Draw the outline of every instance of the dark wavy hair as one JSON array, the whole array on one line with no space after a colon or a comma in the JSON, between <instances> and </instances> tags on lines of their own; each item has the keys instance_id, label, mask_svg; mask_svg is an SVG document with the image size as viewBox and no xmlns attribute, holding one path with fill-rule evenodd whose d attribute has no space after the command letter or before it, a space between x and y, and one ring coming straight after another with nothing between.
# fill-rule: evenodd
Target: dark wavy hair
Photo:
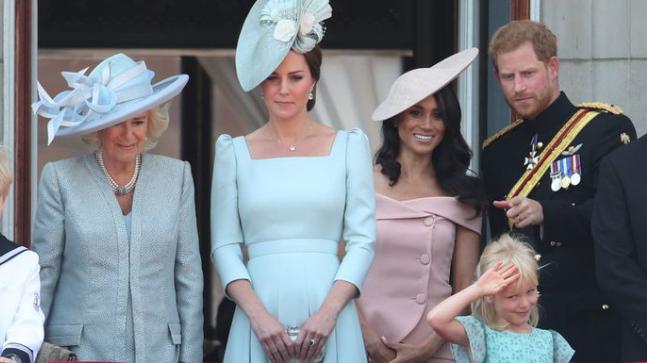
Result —
<instances>
[{"instance_id":1,"label":"dark wavy hair","mask_svg":"<svg viewBox=\"0 0 647 363\"><path fill-rule=\"evenodd\" d=\"M461 110L456 96L450 86L446 86L433 95L438 105L438 110L445 126L445 131L442 141L433 152L431 161L435 171L437 182L443 190L453 196L457 196L458 200L471 206L476 210L477 215L484 210L486 203L485 194L481 181L478 177L467 175L472 153L460 132ZM396 121L399 114L389 119L384 121L382 125L382 134L383 142L376 154L375 163L381 166L381 173L387 177L391 186L396 184L401 174L401 165L398 160L401 148Z\"/></svg>"},{"instance_id":2,"label":"dark wavy hair","mask_svg":"<svg viewBox=\"0 0 647 363\"><path fill-rule=\"evenodd\" d=\"M316 85L320 79L321 71L322 58L322 54L321 50L317 44L312 50L308 52L303 54L310 72L312 76L315 81L315 86L312 91L313 99L308 100L306 107L307 107L307 111L311 111L314 107L316 102Z\"/></svg>"}]
</instances>

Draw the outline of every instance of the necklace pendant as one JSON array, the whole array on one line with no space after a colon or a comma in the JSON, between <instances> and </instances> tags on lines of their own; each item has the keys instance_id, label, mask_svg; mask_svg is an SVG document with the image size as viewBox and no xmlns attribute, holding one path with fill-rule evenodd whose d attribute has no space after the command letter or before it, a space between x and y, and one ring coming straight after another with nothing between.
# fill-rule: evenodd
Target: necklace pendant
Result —
<instances>
[{"instance_id":1,"label":"necklace pendant","mask_svg":"<svg viewBox=\"0 0 647 363\"><path fill-rule=\"evenodd\" d=\"M292 145L294 144L288 146L288 150L292 152L295 151L296 151L296 145Z\"/></svg>"},{"instance_id":2,"label":"necklace pendant","mask_svg":"<svg viewBox=\"0 0 647 363\"><path fill-rule=\"evenodd\" d=\"M129 192L128 188L125 186L118 186L114 191L117 196L122 196L128 194Z\"/></svg>"}]
</instances>

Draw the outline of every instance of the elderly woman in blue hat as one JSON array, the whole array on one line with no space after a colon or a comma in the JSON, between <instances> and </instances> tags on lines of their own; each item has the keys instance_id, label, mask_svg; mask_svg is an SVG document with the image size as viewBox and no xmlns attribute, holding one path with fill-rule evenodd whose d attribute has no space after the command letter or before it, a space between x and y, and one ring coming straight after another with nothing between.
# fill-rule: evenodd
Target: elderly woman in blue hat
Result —
<instances>
[{"instance_id":1,"label":"elderly woman in blue hat","mask_svg":"<svg viewBox=\"0 0 647 363\"><path fill-rule=\"evenodd\" d=\"M103 60L87 77L84 72L62 72L70 88L53 98L39 85L40 100L33 105L34 111L48 119L48 143L56 136L80 135L96 150L88 155L46 164L42 172L34 228L33 247L41 259L42 307L46 316L45 340L73 350L81 360L136 362L202 362L203 332L202 298L203 282L195 216L193 179L188 163L148 153L168 125L168 102L181 91L188 80L187 75L177 75L154 84L150 83L154 75L143 62L136 62L121 53Z\"/></svg>"},{"instance_id":2,"label":"elderly woman in blue hat","mask_svg":"<svg viewBox=\"0 0 647 363\"><path fill-rule=\"evenodd\" d=\"M323 35L322 21L332 15L327 0L259 0L253 6L243 26L236 51L236 69L241 86L247 91L259 86L270 117L264 125L248 135L233 138L223 134L217 139L212 194L212 258L226 292L237 304L227 345L224 361L233 363L280 362L365 362L366 358L359 321L353 299L359 296L364 278L372 261L375 232L374 200L370 153L367 138L360 130L336 131L313 120L307 112L314 106L316 84L320 76L321 53L317 46ZM345 240L346 254L342 261L337 258L338 242ZM249 258L245 265L241 251L242 243L246 245Z\"/></svg>"}]
</instances>

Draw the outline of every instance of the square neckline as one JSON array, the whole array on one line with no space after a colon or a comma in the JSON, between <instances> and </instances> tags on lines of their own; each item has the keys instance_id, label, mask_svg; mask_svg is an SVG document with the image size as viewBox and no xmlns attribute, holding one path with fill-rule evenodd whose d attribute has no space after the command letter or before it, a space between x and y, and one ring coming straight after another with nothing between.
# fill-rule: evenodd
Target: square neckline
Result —
<instances>
[{"instance_id":1,"label":"square neckline","mask_svg":"<svg viewBox=\"0 0 647 363\"><path fill-rule=\"evenodd\" d=\"M282 156L263 158L253 158L246 139L244 135L239 137L242 139L242 144L245 150L248 159L252 161L278 160L281 159L303 159L320 158L322 159L331 157L333 155L339 136L342 132L342 130L336 130L335 135L331 144L329 148L329 152L324 155L304 155L286 156Z\"/></svg>"}]
</instances>

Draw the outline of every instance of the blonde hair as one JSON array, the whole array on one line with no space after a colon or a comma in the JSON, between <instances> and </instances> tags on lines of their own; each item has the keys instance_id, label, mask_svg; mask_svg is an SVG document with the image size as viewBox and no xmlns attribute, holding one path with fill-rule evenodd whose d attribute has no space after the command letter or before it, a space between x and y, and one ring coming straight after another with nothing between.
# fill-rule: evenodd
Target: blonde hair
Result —
<instances>
[{"instance_id":1,"label":"blonde hair","mask_svg":"<svg viewBox=\"0 0 647 363\"><path fill-rule=\"evenodd\" d=\"M554 33L545 25L531 20L519 20L512 21L501 27L493 34L489 49L489 53L496 71L498 71L497 57L502 53L506 53L515 50L523 44L529 42L533 48L538 60L547 63L553 56L557 56L557 39Z\"/></svg>"},{"instance_id":2,"label":"blonde hair","mask_svg":"<svg viewBox=\"0 0 647 363\"><path fill-rule=\"evenodd\" d=\"M13 179L8 159L10 158L8 156L9 152L5 147L0 145L0 195L2 198L6 198L8 191Z\"/></svg>"},{"instance_id":3,"label":"blonde hair","mask_svg":"<svg viewBox=\"0 0 647 363\"><path fill-rule=\"evenodd\" d=\"M528 282L534 285L538 285L538 264L535 258L536 253L532 247L517 236L513 236L509 234L503 234L495 241L486 246L476 268L476 279L497 263L501 262L505 264L512 263L517 266L520 276L516 283L518 285ZM507 326L499 326L496 322L497 315L493 304L482 298L475 301L471 304L472 314L494 329L503 330ZM528 323L534 327L537 326L539 318L538 306L534 305L531 311Z\"/></svg>"},{"instance_id":4,"label":"blonde hair","mask_svg":"<svg viewBox=\"0 0 647 363\"><path fill-rule=\"evenodd\" d=\"M147 111L148 117L147 139L144 146L144 151L150 150L156 146L161 136L168 127L170 117L169 116L169 112L170 102L166 102ZM95 132L81 136L82 140L94 150L101 149L102 145L98 135L99 130Z\"/></svg>"}]
</instances>

